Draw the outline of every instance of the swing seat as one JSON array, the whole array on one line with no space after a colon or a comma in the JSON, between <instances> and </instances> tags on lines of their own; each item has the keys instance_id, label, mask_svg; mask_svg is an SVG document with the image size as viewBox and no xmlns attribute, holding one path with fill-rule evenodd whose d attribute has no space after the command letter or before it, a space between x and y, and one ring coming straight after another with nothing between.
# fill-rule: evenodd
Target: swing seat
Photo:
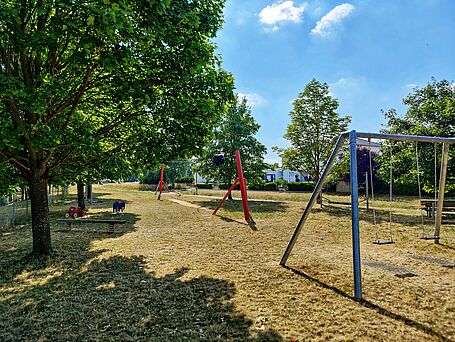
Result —
<instances>
[{"instance_id":1,"label":"swing seat","mask_svg":"<svg viewBox=\"0 0 455 342\"><path fill-rule=\"evenodd\" d=\"M441 238L437 236L423 236L421 237L420 238L420 239L425 240L437 240Z\"/></svg>"},{"instance_id":2,"label":"swing seat","mask_svg":"<svg viewBox=\"0 0 455 342\"><path fill-rule=\"evenodd\" d=\"M374 240L373 243L374 244L382 245L387 244L393 244L396 242L390 239L386 239L384 240Z\"/></svg>"}]
</instances>

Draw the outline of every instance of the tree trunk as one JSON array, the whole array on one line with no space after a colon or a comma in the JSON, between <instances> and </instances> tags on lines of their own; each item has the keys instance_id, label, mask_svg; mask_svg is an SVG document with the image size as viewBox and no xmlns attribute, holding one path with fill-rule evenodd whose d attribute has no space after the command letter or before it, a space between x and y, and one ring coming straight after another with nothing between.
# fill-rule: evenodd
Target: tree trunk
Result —
<instances>
[{"instance_id":1,"label":"tree trunk","mask_svg":"<svg viewBox=\"0 0 455 342\"><path fill-rule=\"evenodd\" d=\"M86 198L88 203L91 204L92 204L93 196L93 191L92 184L87 183L86 186Z\"/></svg>"},{"instance_id":2,"label":"tree trunk","mask_svg":"<svg viewBox=\"0 0 455 342\"><path fill-rule=\"evenodd\" d=\"M230 192L228 196L228 199L231 200L233 199L232 194L232 192ZM229 190L232 185L231 181L228 181L228 185L227 183L228 188Z\"/></svg>"},{"instance_id":3,"label":"tree trunk","mask_svg":"<svg viewBox=\"0 0 455 342\"><path fill-rule=\"evenodd\" d=\"M78 207L82 208L82 210L85 210L86 208L85 204L84 187L84 183L79 183L78 181L77 186L77 191Z\"/></svg>"},{"instance_id":4,"label":"tree trunk","mask_svg":"<svg viewBox=\"0 0 455 342\"><path fill-rule=\"evenodd\" d=\"M52 253L51 237L50 230L49 216L48 195L47 180L37 176L29 180L30 194L31 205L32 223L33 249L33 255L37 257L47 256Z\"/></svg>"}]
</instances>

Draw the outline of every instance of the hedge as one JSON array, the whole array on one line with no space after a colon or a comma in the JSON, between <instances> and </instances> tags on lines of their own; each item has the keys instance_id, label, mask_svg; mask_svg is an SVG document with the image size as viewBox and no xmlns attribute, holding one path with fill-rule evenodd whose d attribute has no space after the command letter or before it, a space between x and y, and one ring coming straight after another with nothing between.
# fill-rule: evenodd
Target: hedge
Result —
<instances>
[{"instance_id":1,"label":"hedge","mask_svg":"<svg viewBox=\"0 0 455 342\"><path fill-rule=\"evenodd\" d=\"M315 182L294 182L286 184L289 191L306 191L311 192L314 190L315 186Z\"/></svg>"},{"instance_id":2,"label":"hedge","mask_svg":"<svg viewBox=\"0 0 455 342\"><path fill-rule=\"evenodd\" d=\"M192 176L184 176L186 177L182 177L175 179L175 183L184 183L189 184L193 183L194 179Z\"/></svg>"},{"instance_id":3,"label":"hedge","mask_svg":"<svg viewBox=\"0 0 455 342\"><path fill-rule=\"evenodd\" d=\"M229 189L229 187L227 183L220 183L219 186L220 189L225 190ZM234 188L234 190L240 190L240 186L238 183Z\"/></svg>"},{"instance_id":4,"label":"hedge","mask_svg":"<svg viewBox=\"0 0 455 342\"><path fill-rule=\"evenodd\" d=\"M212 189L213 185L212 183L198 183L197 186L200 189Z\"/></svg>"}]
</instances>

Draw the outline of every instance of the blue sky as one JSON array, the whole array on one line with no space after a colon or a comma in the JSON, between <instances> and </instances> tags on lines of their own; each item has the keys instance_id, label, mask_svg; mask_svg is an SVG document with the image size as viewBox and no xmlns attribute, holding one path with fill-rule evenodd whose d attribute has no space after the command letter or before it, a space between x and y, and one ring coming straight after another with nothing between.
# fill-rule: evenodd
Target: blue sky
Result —
<instances>
[{"instance_id":1,"label":"blue sky","mask_svg":"<svg viewBox=\"0 0 455 342\"><path fill-rule=\"evenodd\" d=\"M289 143L283 138L289 119L292 102L312 78L329 84L331 95L339 100L339 114L352 116L351 130L378 132L385 121L380 109L395 108L402 115L405 111L402 100L413 88L425 86L432 78L455 81L455 0L361 0L345 2L324 0L290 1L258 0L227 0L225 11L225 23L216 40L218 51L223 60L223 67L234 74L237 92L247 97L254 117L261 126L257 138L270 149L265 161L280 162L280 158L270 150L271 146L288 147Z\"/></svg>"}]
</instances>

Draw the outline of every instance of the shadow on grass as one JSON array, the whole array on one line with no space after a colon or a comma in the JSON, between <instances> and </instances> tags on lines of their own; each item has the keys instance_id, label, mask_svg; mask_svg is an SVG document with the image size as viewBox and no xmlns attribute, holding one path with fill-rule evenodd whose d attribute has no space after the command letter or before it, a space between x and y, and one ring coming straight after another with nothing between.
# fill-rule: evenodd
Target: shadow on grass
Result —
<instances>
[{"instance_id":1,"label":"shadow on grass","mask_svg":"<svg viewBox=\"0 0 455 342\"><path fill-rule=\"evenodd\" d=\"M270 202L250 201L248 204L249 208L252 213L264 213L281 212L285 212L289 207L286 203L280 202ZM227 200L221 208L225 211L230 212L234 212L243 213L242 201L236 200ZM214 200L198 201L195 204L214 210L220 202L219 198Z\"/></svg>"},{"instance_id":2,"label":"shadow on grass","mask_svg":"<svg viewBox=\"0 0 455 342\"><path fill-rule=\"evenodd\" d=\"M11 227L7 230L2 230L0 237L0 275L0 282L11 281L19 274L44 269L52 265L70 262L74 262L78 265L85 259L93 257L94 256L85 252L81 253L75 253L72 251L88 248L93 240L97 240L111 238L117 238L122 235L133 231L135 222L138 220L138 215L130 213L124 213L117 215L112 214L108 212L104 212L91 216L92 219L110 219L115 216L115 219L121 219L127 222L121 225L117 225L114 234L110 233L107 224L102 225L86 223L78 224L76 228L69 230L65 223L57 222L57 219L63 218L60 210L52 210L49 215L51 224L51 236L53 251L53 255L48 259L35 259L31 257L32 246L31 229L30 225L18 226Z\"/></svg>"},{"instance_id":3,"label":"shadow on grass","mask_svg":"<svg viewBox=\"0 0 455 342\"><path fill-rule=\"evenodd\" d=\"M338 204L333 205L324 205L323 209L314 207L311 212L324 212L336 217L351 217L351 206L342 206ZM396 213L392 213L392 222L414 227L421 225L421 219L416 210L416 215L405 215ZM389 209L386 208L382 209L375 209L376 223L379 224L389 222L390 218L390 214ZM359 220L367 222L373 224L373 213L371 209L369 210L363 207L359 207ZM426 224L432 224L431 220L425 218Z\"/></svg>"},{"instance_id":4,"label":"shadow on grass","mask_svg":"<svg viewBox=\"0 0 455 342\"><path fill-rule=\"evenodd\" d=\"M17 253L1 252L0 269L0 341L52 341L56 340L143 341L284 341L274 330L261 331L254 335L250 334L253 322L244 316L235 312L235 307L229 302L235 294L235 288L233 284L224 280L206 277L182 279L189 270L180 269L161 277L146 271L145 259L140 256L133 257L115 256L108 259L98 258L103 251L90 249L91 242L95 237L89 234L69 235L54 239L54 248L59 252L53 257L43 261L27 262L19 256L29 252L30 241L21 238L14 233L1 239L16 239Z\"/></svg>"},{"instance_id":5,"label":"shadow on grass","mask_svg":"<svg viewBox=\"0 0 455 342\"><path fill-rule=\"evenodd\" d=\"M382 315L401 322L411 327L419 330L429 335L436 337L441 341L450 341L450 339L442 334L436 331L430 327L400 314L391 311L367 300L363 299L359 301L352 296L340 289L326 283L304 272L290 266L284 265L283 267L289 270L295 274L301 276L307 280L312 282L325 289L331 290L338 295L357 302L361 305L369 309L371 309Z\"/></svg>"}]
</instances>

